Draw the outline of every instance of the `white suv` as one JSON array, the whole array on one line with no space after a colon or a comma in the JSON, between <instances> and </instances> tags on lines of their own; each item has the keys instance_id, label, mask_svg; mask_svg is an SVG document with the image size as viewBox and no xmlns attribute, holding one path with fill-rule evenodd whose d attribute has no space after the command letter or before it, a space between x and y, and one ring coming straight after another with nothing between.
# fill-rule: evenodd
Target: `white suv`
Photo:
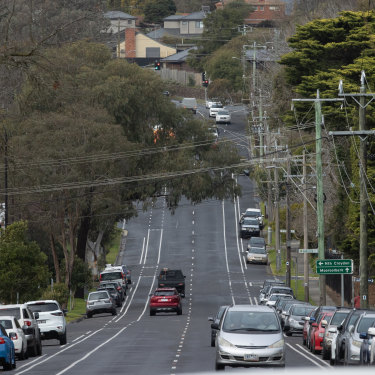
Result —
<instances>
[{"instance_id":1,"label":"white suv","mask_svg":"<svg viewBox=\"0 0 375 375\"><path fill-rule=\"evenodd\" d=\"M52 339L56 339L60 341L60 345L65 345L67 342L67 336L65 315L68 310L63 310L57 301L53 300L41 300L37 301L32 301L25 303L34 314L39 313L38 322L41 334L41 338L44 340Z\"/></svg>"},{"instance_id":2,"label":"white suv","mask_svg":"<svg viewBox=\"0 0 375 375\"><path fill-rule=\"evenodd\" d=\"M40 331L38 326L37 319L39 319L39 314L34 312L34 315L26 304L13 304L11 305L0 305L0 316L12 316L16 317L25 334L27 340L28 354L31 356L42 355L42 348Z\"/></svg>"}]
</instances>

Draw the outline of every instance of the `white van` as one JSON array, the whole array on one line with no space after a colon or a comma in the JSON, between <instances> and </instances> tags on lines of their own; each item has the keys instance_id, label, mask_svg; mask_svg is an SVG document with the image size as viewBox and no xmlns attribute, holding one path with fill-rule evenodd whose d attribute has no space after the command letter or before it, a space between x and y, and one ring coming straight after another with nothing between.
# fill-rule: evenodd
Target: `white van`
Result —
<instances>
[{"instance_id":1,"label":"white van","mask_svg":"<svg viewBox=\"0 0 375 375\"><path fill-rule=\"evenodd\" d=\"M124 291L127 289L127 281L126 274L122 266L118 266L106 265L106 267L100 274L100 279L99 277L100 282L111 281L119 281L121 284Z\"/></svg>"},{"instance_id":2,"label":"white van","mask_svg":"<svg viewBox=\"0 0 375 375\"><path fill-rule=\"evenodd\" d=\"M197 102L195 98L183 98L181 102L183 108L190 110L194 113L192 114L196 114L197 108Z\"/></svg>"}]
</instances>

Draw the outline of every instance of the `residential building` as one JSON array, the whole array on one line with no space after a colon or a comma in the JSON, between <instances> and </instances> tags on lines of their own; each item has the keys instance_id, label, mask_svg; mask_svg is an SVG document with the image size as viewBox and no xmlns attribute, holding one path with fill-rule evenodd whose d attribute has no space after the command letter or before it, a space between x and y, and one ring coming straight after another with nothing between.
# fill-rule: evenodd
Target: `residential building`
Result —
<instances>
[{"instance_id":1,"label":"residential building","mask_svg":"<svg viewBox=\"0 0 375 375\"><path fill-rule=\"evenodd\" d=\"M106 31L106 32L116 34L114 33L118 33L122 31L126 28L135 28L136 26L136 22L137 18L133 16L123 12L119 11L109 11L104 14L104 16L110 20L110 26Z\"/></svg>"},{"instance_id":2,"label":"residential building","mask_svg":"<svg viewBox=\"0 0 375 375\"><path fill-rule=\"evenodd\" d=\"M184 15L172 15L168 17L164 18L164 28L167 33L172 35L184 37L199 37L203 32L204 27L203 22L207 12L202 11Z\"/></svg>"}]
</instances>

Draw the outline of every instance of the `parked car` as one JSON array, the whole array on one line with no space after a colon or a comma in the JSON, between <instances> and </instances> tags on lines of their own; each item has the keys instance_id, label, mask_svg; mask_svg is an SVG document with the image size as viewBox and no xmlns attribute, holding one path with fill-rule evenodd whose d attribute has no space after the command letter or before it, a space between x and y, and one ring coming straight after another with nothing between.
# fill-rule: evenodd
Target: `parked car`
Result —
<instances>
[{"instance_id":1,"label":"parked car","mask_svg":"<svg viewBox=\"0 0 375 375\"><path fill-rule=\"evenodd\" d=\"M248 243L247 248L248 250L253 246L260 248L260 247L265 249L266 251L266 243L264 237L251 237ZM284 285L283 281L282 283L281 281L281 285Z\"/></svg>"},{"instance_id":2,"label":"parked car","mask_svg":"<svg viewBox=\"0 0 375 375\"><path fill-rule=\"evenodd\" d=\"M1 324L0 327L0 362L3 367L4 370L8 370L15 369L16 367L16 361L15 354L14 345L13 341L9 338L7 333L5 329Z\"/></svg>"},{"instance_id":3,"label":"parked car","mask_svg":"<svg viewBox=\"0 0 375 375\"><path fill-rule=\"evenodd\" d=\"M371 327L368 328L367 332L364 332L360 333L360 337L362 340L362 342L360 350L360 364L363 365L375 365L375 356L374 358L375 352L375 322L374 322Z\"/></svg>"},{"instance_id":4,"label":"parked car","mask_svg":"<svg viewBox=\"0 0 375 375\"><path fill-rule=\"evenodd\" d=\"M26 337L18 320L13 316L2 316L0 319L0 325L3 326L9 338L13 341L15 354L20 360L28 358L27 343Z\"/></svg>"},{"instance_id":5,"label":"parked car","mask_svg":"<svg viewBox=\"0 0 375 375\"><path fill-rule=\"evenodd\" d=\"M284 329L285 324L287 317L287 316L292 305L298 304L305 305L310 305L306 302L301 301L294 299L292 299L288 301L283 305L283 308L281 312L278 312L281 323L282 328Z\"/></svg>"},{"instance_id":6,"label":"parked car","mask_svg":"<svg viewBox=\"0 0 375 375\"><path fill-rule=\"evenodd\" d=\"M259 263L267 265L268 263L268 253L264 247L259 247L255 245L250 245L247 250L246 255L246 263ZM254 238L256 237L251 237Z\"/></svg>"},{"instance_id":7,"label":"parked car","mask_svg":"<svg viewBox=\"0 0 375 375\"><path fill-rule=\"evenodd\" d=\"M276 286L278 285L274 285L270 287L265 297L264 298L262 303L265 304L268 300L270 296L271 295L276 293L283 294L289 294L293 296L293 298L295 298L294 294L293 289L284 285Z\"/></svg>"},{"instance_id":8,"label":"parked car","mask_svg":"<svg viewBox=\"0 0 375 375\"><path fill-rule=\"evenodd\" d=\"M335 352L331 351L331 356L333 359L333 365L339 365L344 363L344 359L346 350L346 344L349 339L351 327L354 327L358 319L363 312L374 313L370 310L360 309L352 309L345 319L343 323L337 326L337 334L336 338L335 343L332 343L332 349L334 346Z\"/></svg>"},{"instance_id":9,"label":"parked car","mask_svg":"<svg viewBox=\"0 0 375 375\"><path fill-rule=\"evenodd\" d=\"M259 223L257 219L245 217L239 224L239 236L242 238L247 238L260 235L260 230Z\"/></svg>"},{"instance_id":10,"label":"parked car","mask_svg":"<svg viewBox=\"0 0 375 375\"><path fill-rule=\"evenodd\" d=\"M90 292L87 299L86 308L86 314L87 318L92 318L93 314L110 313L115 316L117 313L116 309L115 300L112 298L107 290L102 291Z\"/></svg>"},{"instance_id":11,"label":"parked car","mask_svg":"<svg viewBox=\"0 0 375 375\"><path fill-rule=\"evenodd\" d=\"M261 291L260 289L259 300L262 305L263 300L269 289L272 285L285 285L285 283L283 281L275 279L266 279L263 284ZM254 238L263 238L261 237L252 237L251 236L250 241Z\"/></svg>"},{"instance_id":12,"label":"parked car","mask_svg":"<svg viewBox=\"0 0 375 375\"><path fill-rule=\"evenodd\" d=\"M247 217L252 218L256 218L259 222L260 229L263 229L264 225L263 220L263 216L260 209L256 208L247 208L245 212L241 214L240 221L240 222L245 218Z\"/></svg>"},{"instance_id":13,"label":"parked car","mask_svg":"<svg viewBox=\"0 0 375 375\"><path fill-rule=\"evenodd\" d=\"M119 293L121 297L121 300L124 301L125 299L126 294L126 290L123 289L121 283L118 281L103 281L105 282L100 282L99 286L102 286L111 285L115 287Z\"/></svg>"},{"instance_id":14,"label":"parked car","mask_svg":"<svg viewBox=\"0 0 375 375\"><path fill-rule=\"evenodd\" d=\"M344 355L343 359L344 365L360 364L360 352L362 344L363 338L360 337L361 332L362 333L366 334L368 330L375 322L375 311L370 312L363 312L359 317L354 325L349 328L349 333L345 342L345 348Z\"/></svg>"},{"instance_id":15,"label":"parked car","mask_svg":"<svg viewBox=\"0 0 375 375\"><path fill-rule=\"evenodd\" d=\"M23 329L26 337L28 349L28 356L34 356L41 355L42 351L41 336L39 327L37 321L39 318L39 313L34 313L34 315L26 304L12 304L8 305L0 305L0 316L15 316Z\"/></svg>"},{"instance_id":16,"label":"parked car","mask_svg":"<svg viewBox=\"0 0 375 375\"><path fill-rule=\"evenodd\" d=\"M152 295L150 293L150 301L149 305L150 309L150 316L154 316L158 312L168 312L172 311L177 313L177 315L182 315L182 306L181 297L176 288L157 288Z\"/></svg>"},{"instance_id":17,"label":"parked car","mask_svg":"<svg viewBox=\"0 0 375 375\"><path fill-rule=\"evenodd\" d=\"M196 98L183 98L181 102L182 107L188 110L192 111L193 114L196 114L197 108L197 102Z\"/></svg>"},{"instance_id":18,"label":"parked car","mask_svg":"<svg viewBox=\"0 0 375 375\"><path fill-rule=\"evenodd\" d=\"M295 301L296 301L293 297L292 295L284 294L282 296L278 298L274 306L273 307L276 311L278 313L279 317L283 310L285 305L290 302Z\"/></svg>"},{"instance_id":19,"label":"parked car","mask_svg":"<svg viewBox=\"0 0 375 375\"><path fill-rule=\"evenodd\" d=\"M325 326L329 323L333 315L333 312L324 312L319 315L317 321L312 323L310 331L310 349L312 353L320 353L322 349L322 343L324 335L325 330ZM323 325L322 322L326 322Z\"/></svg>"},{"instance_id":20,"label":"parked car","mask_svg":"<svg viewBox=\"0 0 375 375\"><path fill-rule=\"evenodd\" d=\"M114 299L116 306L121 307L122 305L122 299L120 294L118 291L115 287L115 286L107 284L101 284L97 289L98 290L96 291L107 290L111 297Z\"/></svg>"},{"instance_id":21,"label":"parked car","mask_svg":"<svg viewBox=\"0 0 375 375\"><path fill-rule=\"evenodd\" d=\"M331 354L332 346L335 340L337 333L337 326L341 324L352 309L346 308L338 308L338 310L334 313L330 322L326 325L322 345L322 358L331 360Z\"/></svg>"},{"instance_id":22,"label":"parked car","mask_svg":"<svg viewBox=\"0 0 375 375\"><path fill-rule=\"evenodd\" d=\"M123 267L124 266L112 266L111 264L107 264L105 269L100 273L99 280L100 282L111 281L116 281L120 282L124 290L126 290L128 285L127 278L125 271Z\"/></svg>"},{"instance_id":23,"label":"parked car","mask_svg":"<svg viewBox=\"0 0 375 375\"><path fill-rule=\"evenodd\" d=\"M311 326L310 322L311 316L313 316L317 308L316 309L311 311L305 318L301 318L304 322L302 333L303 343L303 345L307 346L308 344L308 339L309 333ZM315 321L315 318L314 319Z\"/></svg>"},{"instance_id":24,"label":"parked car","mask_svg":"<svg viewBox=\"0 0 375 375\"><path fill-rule=\"evenodd\" d=\"M206 100L206 101L205 105L207 109L212 108L210 107L214 104L221 104L221 102L217 99L210 99Z\"/></svg>"},{"instance_id":25,"label":"parked car","mask_svg":"<svg viewBox=\"0 0 375 375\"><path fill-rule=\"evenodd\" d=\"M309 313L315 309L315 307L311 305L297 304L292 304L285 316L284 331L287 336L291 336L295 333L301 334L303 329L304 321L302 318L306 317Z\"/></svg>"},{"instance_id":26,"label":"parked car","mask_svg":"<svg viewBox=\"0 0 375 375\"><path fill-rule=\"evenodd\" d=\"M58 302L54 300L42 300L38 301L32 301L25 303L33 313L38 313L39 317L37 321L40 331L42 340L56 339L60 341L60 345L65 345L67 342L67 328L65 316L67 312L67 309L62 309Z\"/></svg>"},{"instance_id":27,"label":"parked car","mask_svg":"<svg viewBox=\"0 0 375 375\"><path fill-rule=\"evenodd\" d=\"M226 305L222 305L224 306L220 306L215 316L216 317L209 317L208 320L216 324L219 324L222 317L224 313L226 308L229 307ZM214 347L215 345L215 341L217 333L217 329L215 329L211 328L211 347Z\"/></svg>"},{"instance_id":28,"label":"parked car","mask_svg":"<svg viewBox=\"0 0 375 375\"><path fill-rule=\"evenodd\" d=\"M213 323L210 328L217 330L216 343L216 355L215 366L216 370L222 370L227 366L236 367L238 366L243 367L260 366L264 365L281 367L285 367L285 342L279 320L274 310L266 306L244 305L234 305L227 308L219 324Z\"/></svg>"},{"instance_id":29,"label":"parked car","mask_svg":"<svg viewBox=\"0 0 375 375\"><path fill-rule=\"evenodd\" d=\"M230 124L231 122L231 116L229 111L225 110L219 110L216 115L216 116L215 120L217 124L219 123Z\"/></svg>"},{"instance_id":30,"label":"parked car","mask_svg":"<svg viewBox=\"0 0 375 375\"><path fill-rule=\"evenodd\" d=\"M270 296L266 304L266 306L268 306L274 308L277 302L281 299L285 299L294 300L293 296L286 294L275 293Z\"/></svg>"},{"instance_id":31,"label":"parked car","mask_svg":"<svg viewBox=\"0 0 375 375\"><path fill-rule=\"evenodd\" d=\"M209 117L214 117L216 118L217 113L221 110L223 109L223 105L220 103L213 103L210 108L209 111Z\"/></svg>"}]
</instances>

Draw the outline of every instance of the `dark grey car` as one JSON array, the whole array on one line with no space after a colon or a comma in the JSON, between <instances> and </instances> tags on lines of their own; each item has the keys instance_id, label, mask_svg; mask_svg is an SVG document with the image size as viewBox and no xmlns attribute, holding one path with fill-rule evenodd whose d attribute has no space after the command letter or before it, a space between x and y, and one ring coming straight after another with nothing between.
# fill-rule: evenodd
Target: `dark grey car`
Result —
<instances>
[{"instance_id":1,"label":"dark grey car","mask_svg":"<svg viewBox=\"0 0 375 375\"><path fill-rule=\"evenodd\" d=\"M222 305L224 306L220 306L214 318L210 317L209 316L208 321L212 322L216 324L219 324L220 320L224 313L226 308L229 307L226 305ZM215 329L211 328L211 346L213 347L215 346L215 342L217 331L217 329Z\"/></svg>"}]
</instances>

